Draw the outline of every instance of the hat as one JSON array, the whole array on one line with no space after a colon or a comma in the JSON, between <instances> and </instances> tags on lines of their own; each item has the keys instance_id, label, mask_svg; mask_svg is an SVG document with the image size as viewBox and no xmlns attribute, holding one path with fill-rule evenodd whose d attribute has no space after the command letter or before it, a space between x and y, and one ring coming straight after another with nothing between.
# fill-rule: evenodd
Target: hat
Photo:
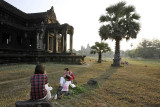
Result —
<instances>
[{"instance_id":1,"label":"hat","mask_svg":"<svg viewBox=\"0 0 160 107\"><path fill-rule=\"evenodd\" d=\"M69 71L69 68L65 68L64 70Z\"/></svg>"}]
</instances>

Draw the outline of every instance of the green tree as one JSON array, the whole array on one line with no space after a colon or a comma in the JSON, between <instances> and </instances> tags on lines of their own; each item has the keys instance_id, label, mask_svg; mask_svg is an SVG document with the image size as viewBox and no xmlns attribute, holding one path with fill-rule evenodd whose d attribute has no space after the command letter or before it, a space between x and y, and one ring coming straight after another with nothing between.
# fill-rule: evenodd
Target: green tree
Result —
<instances>
[{"instance_id":1,"label":"green tree","mask_svg":"<svg viewBox=\"0 0 160 107\"><path fill-rule=\"evenodd\" d=\"M125 53L130 57L135 57L150 58L160 58L160 53L159 55L160 51L160 40L156 39L151 40L143 39L142 40L136 48L137 49L127 50Z\"/></svg>"},{"instance_id":2,"label":"green tree","mask_svg":"<svg viewBox=\"0 0 160 107\"><path fill-rule=\"evenodd\" d=\"M89 53L94 54L98 53L99 58L98 56L98 62L101 63L102 59L102 53L104 53L110 51L111 51L111 50L107 43L102 42L98 43L100 42L95 42L95 46L94 44L91 48L91 52Z\"/></svg>"},{"instance_id":3,"label":"green tree","mask_svg":"<svg viewBox=\"0 0 160 107\"><path fill-rule=\"evenodd\" d=\"M137 21L141 18L140 17L139 15L135 13L135 8L132 6L126 6L126 2L120 2L107 8L106 9L106 15L102 15L99 20L101 23L105 23L100 27L99 32L99 34L102 40L111 39L116 41L115 46L115 53L112 66L120 66L120 42L124 37L127 41L128 40L132 38L136 38L138 33L140 30L140 23Z\"/></svg>"},{"instance_id":4,"label":"green tree","mask_svg":"<svg viewBox=\"0 0 160 107\"><path fill-rule=\"evenodd\" d=\"M155 50L153 46L152 48L152 42L148 40L144 39L143 38L142 42L139 43L139 45L136 50L138 54L138 57L148 58L153 57L154 53L154 49Z\"/></svg>"},{"instance_id":5,"label":"green tree","mask_svg":"<svg viewBox=\"0 0 160 107\"><path fill-rule=\"evenodd\" d=\"M154 40L150 41L152 40L143 39L142 42L141 41L136 49L136 52L138 57L147 58L153 58L159 56L159 52L160 52L158 47L160 46L160 41L158 40Z\"/></svg>"}]
</instances>

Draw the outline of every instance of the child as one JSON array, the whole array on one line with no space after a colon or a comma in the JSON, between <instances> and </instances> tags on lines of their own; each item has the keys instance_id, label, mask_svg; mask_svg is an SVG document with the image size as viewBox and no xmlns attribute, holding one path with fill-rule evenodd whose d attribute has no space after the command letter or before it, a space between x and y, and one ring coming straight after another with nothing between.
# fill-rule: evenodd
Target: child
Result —
<instances>
[{"instance_id":1,"label":"child","mask_svg":"<svg viewBox=\"0 0 160 107\"><path fill-rule=\"evenodd\" d=\"M69 80L69 76L66 76L65 79L65 83L63 85L62 91L69 91L69 85L71 85L71 81Z\"/></svg>"},{"instance_id":2,"label":"child","mask_svg":"<svg viewBox=\"0 0 160 107\"><path fill-rule=\"evenodd\" d=\"M55 101L58 97L60 100L63 95L64 94L66 94L64 93L69 91L69 85L73 88L77 87L73 84L72 83L75 78L72 72L68 70L70 69L66 68L64 69L65 71L63 77L60 78L60 87L59 85L58 90L54 97Z\"/></svg>"},{"instance_id":3,"label":"child","mask_svg":"<svg viewBox=\"0 0 160 107\"><path fill-rule=\"evenodd\" d=\"M66 81L65 78L68 77L69 78L69 82L70 80L72 84L73 82L73 81L75 78L73 74L69 69L70 68L66 68L64 69L65 71L63 77L60 78L60 86L63 86Z\"/></svg>"},{"instance_id":4,"label":"child","mask_svg":"<svg viewBox=\"0 0 160 107\"><path fill-rule=\"evenodd\" d=\"M31 100L49 100L51 97L51 95L50 90L53 88L49 87L48 86L48 79L46 74L45 67L43 64L38 64L35 69L34 75L31 77L31 95L30 93ZM45 87L46 85L46 89Z\"/></svg>"},{"instance_id":5,"label":"child","mask_svg":"<svg viewBox=\"0 0 160 107\"><path fill-rule=\"evenodd\" d=\"M65 78L63 78L65 82L64 81L63 86L59 86L58 89L57 93L56 93L54 98L56 101L57 98L60 99L64 96L62 95L69 95L69 93L73 92L69 90L69 86L71 86L73 88L77 87L73 84L71 82L69 79L69 75L68 77L67 74Z\"/></svg>"}]
</instances>

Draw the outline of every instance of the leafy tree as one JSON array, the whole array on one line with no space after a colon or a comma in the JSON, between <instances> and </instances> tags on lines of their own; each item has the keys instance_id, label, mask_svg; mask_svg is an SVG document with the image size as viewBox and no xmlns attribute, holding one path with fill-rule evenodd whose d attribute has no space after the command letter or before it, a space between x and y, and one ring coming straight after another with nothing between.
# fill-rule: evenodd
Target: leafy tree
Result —
<instances>
[{"instance_id":1,"label":"leafy tree","mask_svg":"<svg viewBox=\"0 0 160 107\"><path fill-rule=\"evenodd\" d=\"M112 66L120 66L120 42L123 38L127 40L131 39L132 38L136 38L138 33L140 30L140 25L138 21L140 18L140 16L139 15L135 13L135 8L132 6L126 6L126 3L124 2L120 2L107 8L106 9L106 15L102 15L99 20L101 23L105 23L100 27L99 32L99 34L102 40L111 39L116 41L115 46L115 53Z\"/></svg>"},{"instance_id":2,"label":"leafy tree","mask_svg":"<svg viewBox=\"0 0 160 107\"><path fill-rule=\"evenodd\" d=\"M154 58L152 57L158 56L160 51L159 52L160 45L160 41L159 40L155 40L151 41L152 40L143 39L141 43L140 41L138 48L137 46L136 52L138 57L147 58Z\"/></svg>"},{"instance_id":3,"label":"leafy tree","mask_svg":"<svg viewBox=\"0 0 160 107\"><path fill-rule=\"evenodd\" d=\"M156 39L153 39L152 42L152 47L156 48L155 49L155 56L158 56L160 59L160 40Z\"/></svg>"},{"instance_id":4,"label":"leafy tree","mask_svg":"<svg viewBox=\"0 0 160 107\"><path fill-rule=\"evenodd\" d=\"M143 41L139 43L139 45L136 50L137 51L138 57L149 58L153 56L155 54L153 54L155 49L152 47L152 42L148 40L144 39Z\"/></svg>"},{"instance_id":5,"label":"leafy tree","mask_svg":"<svg viewBox=\"0 0 160 107\"><path fill-rule=\"evenodd\" d=\"M127 50L125 53L130 57L135 57L150 58L158 58L159 57L160 59L160 40L156 39L151 40L143 39L139 44L136 49L131 50Z\"/></svg>"},{"instance_id":6,"label":"leafy tree","mask_svg":"<svg viewBox=\"0 0 160 107\"><path fill-rule=\"evenodd\" d=\"M94 54L98 53L99 57L98 58L98 62L101 63L102 59L102 53L104 53L110 51L111 51L111 50L107 43L102 42L98 43L100 42L95 42L95 46L94 44L91 48L91 52L89 53Z\"/></svg>"},{"instance_id":7,"label":"leafy tree","mask_svg":"<svg viewBox=\"0 0 160 107\"><path fill-rule=\"evenodd\" d=\"M131 50L126 50L125 52L126 56L133 58L137 57L137 49L133 49Z\"/></svg>"}]
</instances>

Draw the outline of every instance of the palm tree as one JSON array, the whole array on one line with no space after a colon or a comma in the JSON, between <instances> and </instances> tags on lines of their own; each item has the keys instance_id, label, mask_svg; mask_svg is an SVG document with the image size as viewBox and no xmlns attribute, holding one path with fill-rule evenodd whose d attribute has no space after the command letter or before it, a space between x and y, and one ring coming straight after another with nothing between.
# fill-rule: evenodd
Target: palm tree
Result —
<instances>
[{"instance_id":1,"label":"palm tree","mask_svg":"<svg viewBox=\"0 0 160 107\"><path fill-rule=\"evenodd\" d=\"M101 63L102 59L102 53L104 53L110 51L111 51L111 50L107 43L101 42L102 43L96 42L94 43L96 44L91 47L91 52L89 53L94 54L98 53L99 57L98 58L98 63Z\"/></svg>"},{"instance_id":2,"label":"palm tree","mask_svg":"<svg viewBox=\"0 0 160 107\"><path fill-rule=\"evenodd\" d=\"M141 18L140 17L139 15L135 13L135 8L132 6L126 6L126 2L120 2L107 8L106 9L106 15L102 15L99 20L101 23L105 23L100 27L99 32L99 34L102 40L111 39L116 41L115 46L115 53L112 66L120 66L120 42L124 37L127 41L128 40L132 38L136 38L138 33L140 30L140 23L137 21Z\"/></svg>"}]
</instances>

